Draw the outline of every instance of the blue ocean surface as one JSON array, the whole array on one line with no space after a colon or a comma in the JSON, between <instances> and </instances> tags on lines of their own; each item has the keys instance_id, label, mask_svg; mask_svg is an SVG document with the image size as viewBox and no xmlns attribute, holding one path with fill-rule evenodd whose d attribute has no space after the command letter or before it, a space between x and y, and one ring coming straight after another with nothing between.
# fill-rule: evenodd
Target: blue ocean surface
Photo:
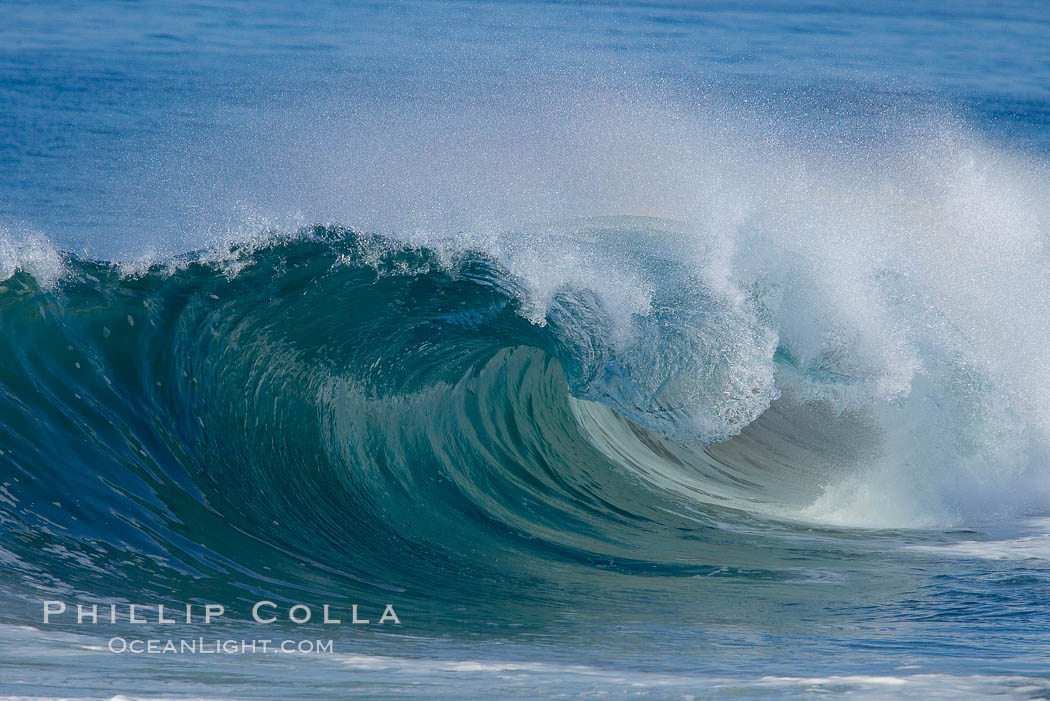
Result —
<instances>
[{"instance_id":1,"label":"blue ocean surface","mask_svg":"<svg viewBox=\"0 0 1050 701\"><path fill-rule=\"evenodd\" d=\"M1050 698L1050 16L1050 6L1034 2L359 2L0 2L0 699L51 699Z\"/></svg>"}]
</instances>

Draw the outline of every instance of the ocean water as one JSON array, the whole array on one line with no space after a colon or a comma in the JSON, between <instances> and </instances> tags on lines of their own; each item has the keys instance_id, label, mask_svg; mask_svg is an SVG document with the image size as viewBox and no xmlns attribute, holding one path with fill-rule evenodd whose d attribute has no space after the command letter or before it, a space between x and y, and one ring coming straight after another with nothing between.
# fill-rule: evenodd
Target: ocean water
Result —
<instances>
[{"instance_id":1,"label":"ocean water","mask_svg":"<svg viewBox=\"0 0 1050 701\"><path fill-rule=\"evenodd\" d=\"M146 1L43 4L0 0L0 697L93 699L1050 698L1050 8L1039 3L633 2L162 3Z\"/></svg>"}]
</instances>

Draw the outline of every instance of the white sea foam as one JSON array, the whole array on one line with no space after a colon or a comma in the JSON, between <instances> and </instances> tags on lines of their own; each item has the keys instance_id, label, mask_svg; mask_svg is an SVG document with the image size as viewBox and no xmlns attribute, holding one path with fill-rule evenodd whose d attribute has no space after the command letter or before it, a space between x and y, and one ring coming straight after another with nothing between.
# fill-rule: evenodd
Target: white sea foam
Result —
<instances>
[{"instance_id":1,"label":"white sea foam","mask_svg":"<svg viewBox=\"0 0 1050 701\"><path fill-rule=\"evenodd\" d=\"M1034 519L1023 525L1022 533L1010 538L979 540L963 540L955 542L935 545L918 545L906 546L907 550L941 556L980 559L1014 561L1032 560L1041 561L1050 561L1050 519Z\"/></svg>"},{"instance_id":2,"label":"white sea foam","mask_svg":"<svg viewBox=\"0 0 1050 701\"><path fill-rule=\"evenodd\" d=\"M43 288L51 288L61 279L65 271L62 256L52 242L42 233L26 227L7 227L0 224L0 283L7 280L20 271L30 273Z\"/></svg>"}]
</instances>

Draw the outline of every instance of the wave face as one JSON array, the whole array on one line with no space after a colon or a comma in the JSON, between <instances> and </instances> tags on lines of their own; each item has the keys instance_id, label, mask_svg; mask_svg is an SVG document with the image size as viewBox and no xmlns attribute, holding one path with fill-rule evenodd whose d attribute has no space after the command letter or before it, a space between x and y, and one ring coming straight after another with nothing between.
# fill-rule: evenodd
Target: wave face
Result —
<instances>
[{"instance_id":1,"label":"wave face","mask_svg":"<svg viewBox=\"0 0 1050 701\"><path fill-rule=\"evenodd\" d=\"M371 587L401 589L471 567L490 567L495 554L512 547L578 562L638 563L639 538L670 509L707 524L733 524L751 518L898 526L938 524L1045 505L1041 416L1017 399L1009 374L995 371L962 319L937 306L935 294L898 265L879 270L848 300L815 297L862 281L841 279L855 252L835 250L832 261L813 269L730 282L716 273L720 253L677 225L653 219L609 218L551 225L517 235L550 257L416 245L336 227L310 229L135 268L59 256L38 240L10 247L21 256L0 291L3 415L0 425L7 523L18 533L76 532L83 541L125 545L199 573L219 558L245 563L210 537L216 518L264 543L327 563L353 553L352 575ZM319 534L303 554L302 533Z\"/></svg>"}]
</instances>

